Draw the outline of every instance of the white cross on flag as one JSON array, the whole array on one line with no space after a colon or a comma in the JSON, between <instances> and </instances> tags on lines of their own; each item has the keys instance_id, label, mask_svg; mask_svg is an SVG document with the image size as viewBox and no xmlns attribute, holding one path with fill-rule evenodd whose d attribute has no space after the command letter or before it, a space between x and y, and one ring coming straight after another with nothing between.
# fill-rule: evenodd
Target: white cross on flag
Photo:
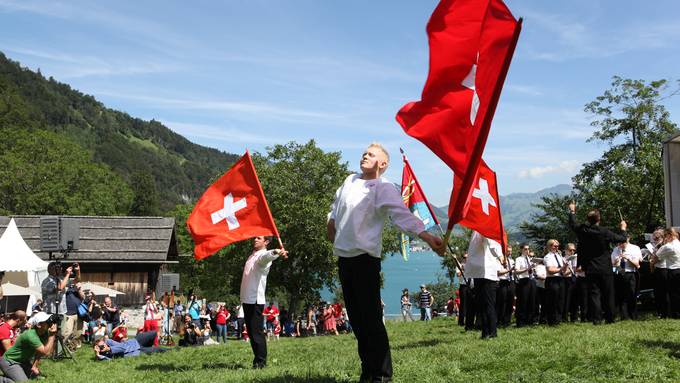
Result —
<instances>
[{"instance_id":1,"label":"white cross on flag","mask_svg":"<svg viewBox=\"0 0 680 383\"><path fill-rule=\"evenodd\" d=\"M195 206L187 221L187 225L195 243L195 258L200 259L208 257L231 243L251 238L257 236L279 235L266 200L249 153L247 153L231 167L228 171L206 190Z\"/></svg>"},{"instance_id":2,"label":"white cross on flag","mask_svg":"<svg viewBox=\"0 0 680 383\"><path fill-rule=\"evenodd\" d=\"M482 159L480 166L473 184L472 198L470 198L466 216L458 223L502 244L502 248L505 249L507 240L503 226L495 172L488 167L486 163ZM462 183L461 177L454 176L454 190L451 196L451 202L448 209L454 207L452 203L458 195L459 187Z\"/></svg>"}]
</instances>

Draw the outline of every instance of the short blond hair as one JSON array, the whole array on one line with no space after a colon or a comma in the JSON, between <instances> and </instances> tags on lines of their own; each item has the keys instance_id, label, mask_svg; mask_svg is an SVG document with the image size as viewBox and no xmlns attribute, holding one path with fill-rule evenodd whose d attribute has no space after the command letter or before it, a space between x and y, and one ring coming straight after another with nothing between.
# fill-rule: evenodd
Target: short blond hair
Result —
<instances>
[{"instance_id":1,"label":"short blond hair","mask_svg":"<svg viewBox=\"0 0 680 383\"><path fill-rule=\"evenodd\" d=\"M383 152L385 155L387 163L381 174L385 172L387 169L389 165L390 160L390 156L388 152L382 144L378 142L372 142L367 146L367 150L369 148L376 148Z\"/></svg>"}]
</instances>

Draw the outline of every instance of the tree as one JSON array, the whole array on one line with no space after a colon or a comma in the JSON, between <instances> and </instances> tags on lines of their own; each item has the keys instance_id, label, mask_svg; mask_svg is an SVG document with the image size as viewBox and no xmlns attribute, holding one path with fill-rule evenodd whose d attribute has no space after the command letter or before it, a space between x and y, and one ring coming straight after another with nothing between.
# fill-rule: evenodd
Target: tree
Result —
<instances>
[{"instance_id":1,"label":"tree","mask_svg":"<svg viewBox=\"0 0 680 383\"><path fill-rule=\"evenodd\" d=\"M652 231L655 227L664 225L664 179L662 161L662 142L678 129L661 101L676 94L678 90L669 90L668 80L650 81L624 79L615 75L612 84L612 88L585 106L585 111L592 114L594 119L591 125L597 129L588 141L602 143L608 146L600 159L585 164L581 170L573 179L579 216L582 221L585 211L595 208L601 209L602 225L616 227L621 217L628 220L628 230L634 238L641 239L641 234ZM569 197L550 196L543 198L543 202L538 205L544 212L533 217L533 223L522 223L523 234L535 241L544 241L549 235L560 239L560 230L566 230L566 209Z\"/></svg>"},{"instance_id":2,"label":"tree","mask_svg":"<svg viewBox=\"0 0 680 383\"><path fill-rule=\"evenodd\" d=\"M528 239L533 247L541 251L549 239L557 239L562 245L576 240L575 235L568 226L568 211L567 206L574 198L574 196L561 196L554 194L542 197L542 201L534 205L543 212L533 215L530 222L526 221L520 224L520 229L524 237ZM583 216L584 211L579 211L579 218Z\"/></svg>"},{"instance_id":3,"label":"tree","mask_svg":"<svg viewBox=\"0 0 680 383\"><path fill-rule=\"evenodd\" d=\"M327 217L335 192L349 173L348 165L341 163L341 154L337 152L326 153L317 147L313 140L305 144L291 142L285 145L276 145L268 149L267 156L255 154L254 160L260 179L285 247L291 254L288 260L274 263L269 277L268 288L274 289L279 288L284 289L288 295L288 307L294 312L301 308L301 303L318 301L320 289L324 286L332 288L336 279L337 271L337 260L332 254L332 243L325 239Z\"/></svg>"},{"instance_id":4,"label":"tree","mask_svg":"<svg viewBox=\"0 0 680 383\"><path fill-rule=\"evenodd\" d=\"M160 210L159 195L156 187L154 178L148 170L142 170L133 173L130 184L134 193L134 197L130 211L130 215L135 216L155 216L160 214Z\"/></svg>"},{"instance_id":5,"label":"tree","mask_svg":"<svg viewBox=\"0 0 680 383\"><path fill-rule=\"evenodd\" d=\"M47 131L12 128L3 128L3 139L0 143L0 210L5 214L18 214L91 215L124 215L128 212L132 197L132 192L126 183L106 166L93 163L91 155L78 145L63 137Z\"/></svg>"}]
</instances>

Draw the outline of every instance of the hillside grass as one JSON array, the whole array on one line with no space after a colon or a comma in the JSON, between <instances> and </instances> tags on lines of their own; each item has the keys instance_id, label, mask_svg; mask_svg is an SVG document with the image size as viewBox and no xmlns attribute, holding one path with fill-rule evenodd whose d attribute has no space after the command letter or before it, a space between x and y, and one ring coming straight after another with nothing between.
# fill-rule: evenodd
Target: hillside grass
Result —
<instances>
[{"instance_id":1,"label":"hillside grass","mask_svg":"<svg viewBox=\"0 0 680 383\"><path fill-rule=\"evenodd\" d=\"M634 380L641 381L680 381L680 321L666 320L627 321L611 325L565 324L555 328L544 327L500 329L496 339L480 340L478 332L463 332L452 319L438 318L431 322L388 322L387 327L390 336L395 382L487 382L498 381L521 382L610 382ZM225 345L205 346L103 362L94 361L92 351L84 347L77 352L74 361L43 361L41 367L49 382L339 382L354 382L358 380L360 370L354 335L340 335L303 338L285 338L270 342L268 367L262 370L250 370L252 355L249 343L231 340Z\"/></svg>"}]
</instances>

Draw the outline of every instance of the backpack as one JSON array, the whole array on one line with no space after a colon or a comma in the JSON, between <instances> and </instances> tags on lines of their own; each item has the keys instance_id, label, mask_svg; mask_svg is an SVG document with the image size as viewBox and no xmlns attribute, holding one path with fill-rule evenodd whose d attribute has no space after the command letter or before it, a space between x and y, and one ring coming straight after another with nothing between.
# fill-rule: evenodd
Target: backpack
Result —
<instances>
[{"instance_id":1,"label":"backpack","mask_svg":"<svg viewBox=\"0 0 680 383\"><path fill-rule=\"evenodd\" d=\"M89 320L89 316L88 307L85 303L80 303L77 308L77 313L79 318L83 320Z\"/></svg>"}]
</instances>

